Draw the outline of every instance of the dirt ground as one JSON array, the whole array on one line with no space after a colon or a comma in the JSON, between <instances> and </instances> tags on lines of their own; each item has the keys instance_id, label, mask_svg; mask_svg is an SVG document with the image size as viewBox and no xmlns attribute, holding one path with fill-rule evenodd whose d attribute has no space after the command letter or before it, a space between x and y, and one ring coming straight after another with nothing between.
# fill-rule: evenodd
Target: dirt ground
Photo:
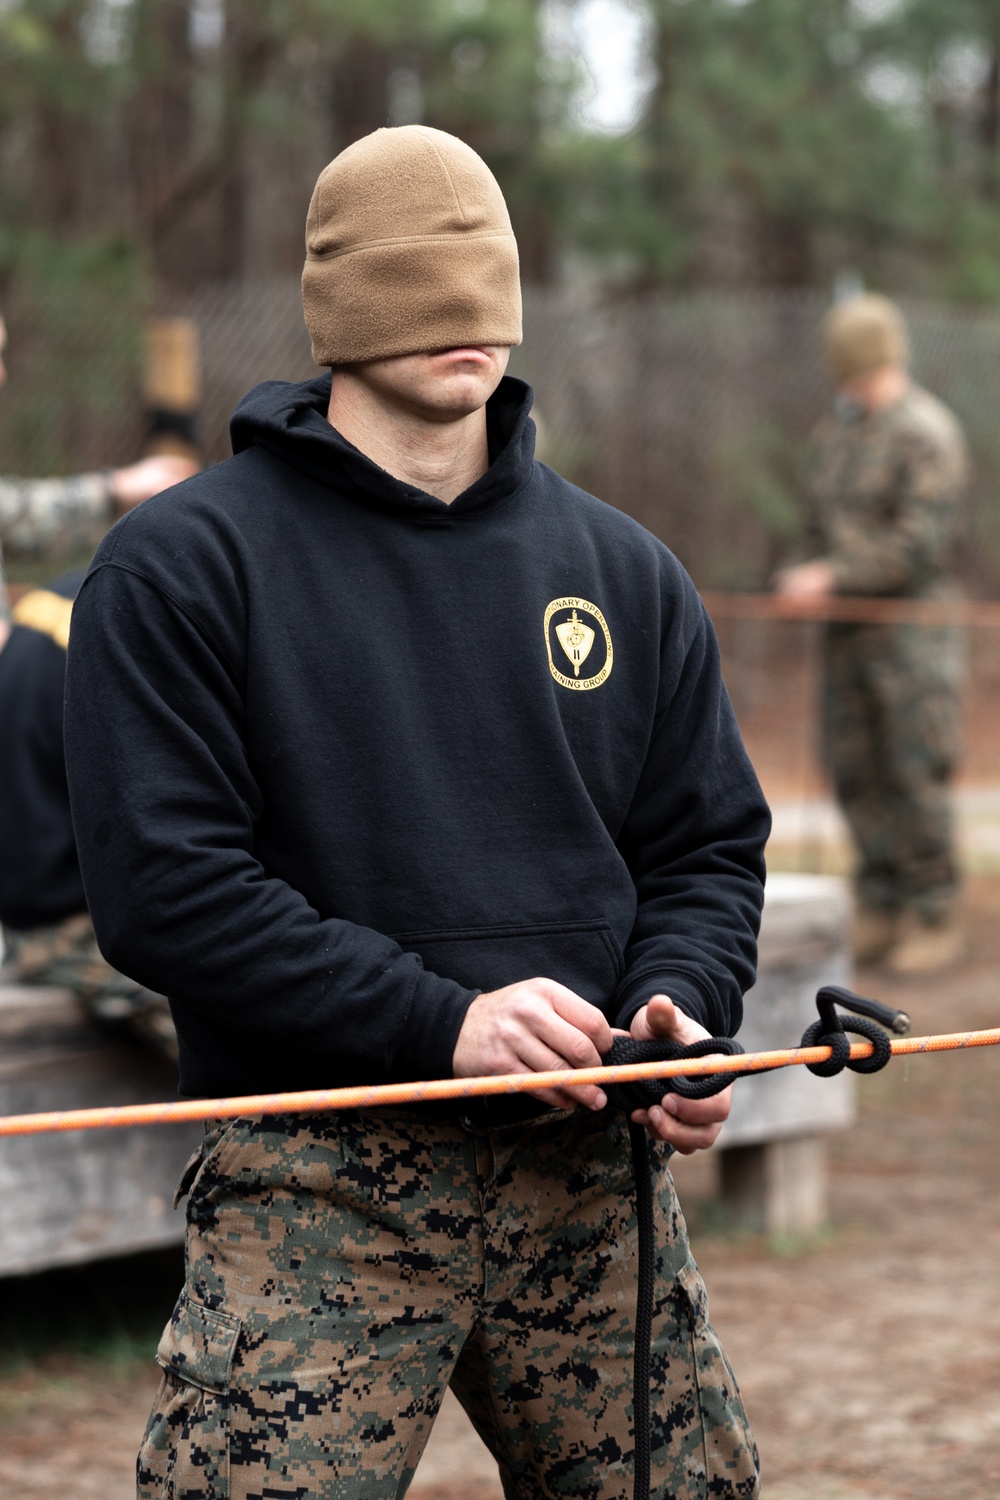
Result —
<instances>
[{"instance_id":1,"label":"dirt ground","mask_svg":"<svg viewBox=\"0 0 1000 1500\"><path fill-rule=\"evenodd\" d=\"M895 1062L888 1072L861 1082L861 1124L832 1143L831 1225L811 1242L774 1244L710 1232L713 1162L704 1158L679 1163L676 1176L712 1301L712 1313L737 1370L762 1452L765 1500L995 1500L1000 1496L1000 1194L1000 1048ZM0 1500L126 1500L131 1492L133 1455L156 1377L148 1359L137 1360L134 1340L117 1350L60 1352L57 1335L0 1376ZM876 974L863 974L859 988L910 1009L918 1033L1000 1025L1000 878L974 880L969 895L972 948L968 962L946 980L890 984ZM490 1500L500 1494L492 1464L454 1406L443 1413L411 1494L415 1500ZM51 1280L23 1280L0 1309L0 1338L8 1342L8 1325L49 1301Z\"/></svg>"}]
</instances>

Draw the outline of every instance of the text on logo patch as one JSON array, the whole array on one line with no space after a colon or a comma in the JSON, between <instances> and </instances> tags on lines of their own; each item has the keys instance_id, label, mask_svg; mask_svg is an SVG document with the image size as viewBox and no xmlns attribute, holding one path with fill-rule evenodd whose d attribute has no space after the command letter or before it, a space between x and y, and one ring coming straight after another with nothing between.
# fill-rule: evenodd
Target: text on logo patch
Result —
<instances>
[{"instance_id":1,"label":"text on logo patch","mask_svg":"<svg viewBox=\"0 0 1000 1500\"><path fill-rule=\"evenodd\" d=\"M565 596L552 600L545 610L543 626L550 670L556 682L572 691L585 691L599 687L610 675L613 664L613 647L610 632L602 612L592 602L573 596Z\"/></svg>"}]
</instances>

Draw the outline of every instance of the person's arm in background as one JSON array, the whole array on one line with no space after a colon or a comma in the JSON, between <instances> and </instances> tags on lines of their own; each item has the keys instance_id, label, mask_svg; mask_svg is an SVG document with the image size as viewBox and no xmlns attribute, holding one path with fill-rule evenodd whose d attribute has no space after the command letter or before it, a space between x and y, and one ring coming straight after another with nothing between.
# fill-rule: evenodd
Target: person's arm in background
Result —
<instances>
[{"instance_id":1,"label":"person's arm in background","mask_svg":"<svg viewBox=\"0 0 1000 1500\"><path fill-rule=\"evenodd\" d=\"M2 566L3 548L14 554L50 559L92 550L110 521L158 492L181 482L197 471L197 465L188 459L167 455L148 458L123 468L65 478L43 479L0 478L0 650L9 634L10 612Z\"/></svg>"},{"instance_id":2,"label":"person's arm in background","mask_svg":"<svg viewBox=\"0 0 1000 1500\"><path fill-rule=\"evenodd\" d=\"M50 556L55 549L66 554L95 544L107 522L162 490L181 482L197 471L197 466L186 458L164 455L145 459L123 468L65 478L45 479L0 478L0 540L12 553Z\"/></svg>"}]
</instances>

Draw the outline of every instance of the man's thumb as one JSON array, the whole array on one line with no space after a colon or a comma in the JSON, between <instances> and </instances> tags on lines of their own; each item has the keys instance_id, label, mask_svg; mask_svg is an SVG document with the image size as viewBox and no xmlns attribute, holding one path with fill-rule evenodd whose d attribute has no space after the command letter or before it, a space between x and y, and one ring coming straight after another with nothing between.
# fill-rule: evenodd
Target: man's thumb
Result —
<instances>
[{"instance_id":1,"label":"man's thumb","mask_svg":"<svg viewBox=\"0 0 1000 1500\"><path fill-rule=\"evenodd\" d=\"M676 1011L672 1001L666 996L658 995L651 998L647 1004L638 1015L639 1029L635 1035L638 1040L648 1040L672 1035L675 1029Z\"/></svg>"}]
</instances>

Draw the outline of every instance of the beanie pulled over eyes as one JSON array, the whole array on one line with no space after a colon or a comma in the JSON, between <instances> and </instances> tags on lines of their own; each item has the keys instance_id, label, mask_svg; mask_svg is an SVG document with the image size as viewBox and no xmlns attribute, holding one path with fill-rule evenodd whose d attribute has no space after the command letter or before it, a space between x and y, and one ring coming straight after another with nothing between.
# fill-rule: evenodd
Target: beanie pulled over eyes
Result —
<instances>
[{"instance_id":1,"label":"beanie pulled over eyes","mask_svg":"<svg viewBox=\"0 0 1000 1500\"><path fill-rule=\"evenodd\" d=\"M423 125L380 129L346 148L321 173L313 193L306 226L306 258L302 281L304 313L317 365L341 365L468 345L513 345L521 343L521 304L517 248L503 194L488 167L467 144L444 132Z\"/></svg>"}]
</instances>

